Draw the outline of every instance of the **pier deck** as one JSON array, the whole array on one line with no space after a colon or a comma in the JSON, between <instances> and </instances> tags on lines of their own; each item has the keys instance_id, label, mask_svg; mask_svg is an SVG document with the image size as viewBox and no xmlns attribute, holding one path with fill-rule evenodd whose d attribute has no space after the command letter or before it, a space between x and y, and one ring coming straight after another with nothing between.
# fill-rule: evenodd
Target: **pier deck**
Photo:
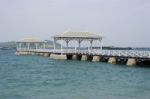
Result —
<instances>
[{"instance_id":1,"label":"pier deck","mask_svg":"<svg viewBox=\"0 0 150 99\"><path fill-rule=\"evenodd\" d=\"M139 58L150 58L150 51L146 51L132 50L101 50L103 51L95 49L89 50L81 50L67 49L63 49L62 55L63 54L73 54L71 55L75 54L88 55L94 55L107 56L111 56L124 57ZM32 52L47 53L45 52L50 53L54 53L61 54L61 49L55 49L57 50L49 49L35 49L37 50L30 49L32 50L17 50L20 51L25 51Z\"/></svg>"},{"instance_id":2,"label":"pier deck","mask_svg":"<svg viewBox=\"0 0 150 99\"><path fill-rule=\"evenodd\" d=\"M150 66L150 51L146 51L132 50L100 50L95 49L91 50L82 50L66 49L60 50L62 49L55 49L57 50L49 49L28 49L30 50L24 49L20 49L22 50L17 50L17 55L34 55L43 56L47 56L53 59L66 59L81 60L85 60L89 61L98 62L102 61L103 62L107 62L112 64L116 64L119 63L129 65L129 66L142 65Z\"/></svg>"}]
</instances>

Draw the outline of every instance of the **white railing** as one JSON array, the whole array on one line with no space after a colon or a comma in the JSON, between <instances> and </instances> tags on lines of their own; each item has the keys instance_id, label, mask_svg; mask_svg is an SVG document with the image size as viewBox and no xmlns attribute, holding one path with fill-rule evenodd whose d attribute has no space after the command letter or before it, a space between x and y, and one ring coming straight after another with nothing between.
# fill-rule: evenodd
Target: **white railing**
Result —
<instances>
[{"instance_id":1,"label":"white railing","mask_svg":"<svg viewBox=\"0 0 150 99\"><path fill-rule=\"evenodd\" d=\"M99 49L86 50L82 50L68 49L62 49L64 50L58 49L54 49L56 50L50 49L28 49L30 50L26 49L22 49L17 51L29 51L40 52L44 52L57 53L61 53L62 50L62 53L68 53L81 54L85 54L96 55L100 55L113 56L117 56L132 57L139 57L150 58L150 51L146 51L132 50L102 50L102 51Z\"/></svg>"}]
</instances>

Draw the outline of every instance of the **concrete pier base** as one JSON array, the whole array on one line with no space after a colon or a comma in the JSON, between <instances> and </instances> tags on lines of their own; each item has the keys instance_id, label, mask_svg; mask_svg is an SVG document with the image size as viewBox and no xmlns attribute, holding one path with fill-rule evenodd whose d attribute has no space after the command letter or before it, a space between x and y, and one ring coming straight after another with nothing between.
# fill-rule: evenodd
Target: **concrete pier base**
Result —
<instances>
[{"instance_id":1,"label":"concrete pier base","mask_svg":"<svg viewBox=\"0 0 150 99\"><path fill-rule=\"evenodd\" d=\"M99 56L93 56L92 62L100 62L101 57Z\"/></svg>"},{"instance_id":2,"label":"concrete pier base","mask_svg":"<svg viewBox=\"0 0 150 99\"><path fill-rule=\"evenodd\" d=\"M14 54L16 55L28 55L28 52L26 51L19 51Z\"/></svg>"},{"instance_id":3,"label":"concrete pier base","mask_svg":"<svg viewBox=\"0 0 150 99\"><path fill-rule=\"evenodd\" d=\"M39 56L39 52L35 52L35 55Z\"/></svg>"},{"instance_id":4,"label":"concrete pier base","mask_svg":"<svg viewBox=\"0 0 150 99\"><path fill-rule=\"evenodd\" d=\"M87 61L88 57L87 55L82 55L81 60L83 61Z\"/></svg>"},{"instance_id":5,"label":"concrete pier base","mask_svg":"<svg viewBox=\"0 0 150 99\"><path fill-rule=\"evenodd\" d=\"M43 56L45 54L43 53L39 53L40 56Z\"/></svg>"},{"instance_id":6,"label":"concrete pier base","mask_svg":"<svg viewBox=\"0 0 150 99\"><path fill-rule=\"evenodd\" d=\"M78 56L76 55L72 55L72 60L77 60L78 58Z\"/></svg>"},{"instance_id":7,"label":"concrete pier base","mask_svg":"<svg viewBox=\"0 0 150 99\"><path fill-rule=\"evenodd\" d=\"M137 61L136 63L136 59L133 58L129 58L126 65L131 66L136 66Z\"/></svg>"},{"instance_id":8,"label":"concrete pier base","mask_svg":"<svg viewBox=\"0 0 150 99\"><path fill-rule=\"evenodd\" d=\"M50 55L50 53L44 53L44 55L42 56L49 57Z\"/></svg>"},{"instance_id":9,"label":"concrete pier base","mask_svg":"<svg viewBox=\"0 0 150 99\"><path fill-rule=\"evenodd\" d=\"M35 55L35 52L32 52L31 55Z\"/></svg>"},{"instance_id":10,"label":"concrete pier base","mask_svg":"<svg viewBox=\"0 0 150 99\"><path fill-rule=\"evenodd\" d=\"M32 52L28 52L28 55L31 55Z\"/></svg>"},{"instance_id":11,"label":"concrete pier base","mask_svg":"<svg viewBox=\"0 0 150 99\"><path fill-rule=\"evenodd\" d=\"M67 56L65 55L51 54L50 57L52 59L65 60L67 59Z\"/></svg>"},{"instance_id":12,"label":"concrete pier base","mask_svg":"<svg viewBox=\"0 0 150 99\"><path fill-rule=\"evenodd\" d=\"M114 57L110 57L108 61L108 63L115 64L116 64L116 58Z\"/></svg>"}]
</instances>

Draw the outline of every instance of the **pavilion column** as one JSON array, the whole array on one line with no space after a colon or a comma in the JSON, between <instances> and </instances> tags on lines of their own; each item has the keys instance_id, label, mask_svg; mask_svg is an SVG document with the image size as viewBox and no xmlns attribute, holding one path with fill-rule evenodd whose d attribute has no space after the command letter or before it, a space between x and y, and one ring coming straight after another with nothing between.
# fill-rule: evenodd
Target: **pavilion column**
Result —
<instances>
[{"instance_id":1,"label":"pavilion column","mask_svg":"<svg viewBox=\"0 0 150 99\"><path fill-rule=\"evenodd\" d=\"M102 54L102 37L100 40L100 50Z\"/></svg>"},{"instance_id":2,"label":"pavilion column","mask_svg":"<svg viewBox=\"0 0 150 99\"><path fill-rule=\"evenodd\" d=\"M81 45L81 40L79 38L78 42L79 46L79 50Z\"/></svg>"},{"instance_id":3,"label":"pavilion column","mask_svg":"<svg viewBox=\"0 0 150 99\"><path fill-rule=\"evenodd\" d=\"M67 50L68 48L69 40L66 40Z\"/></svg>"},{"instance_id":4,"label":"pavilion column","mask_svg":"<svg viewBox=\"0 0 150 99\"><path fill-rule=\"evenodd\" d=\"M79 49L80 48L80 44L81 44L80 40L78 41L79 45Z\"/></svg>"},{"instance_id":5,"label":"pavilion column","mask_svg":"<svg viewBox=\"0 0 150 99\"><path fill-rule=\"evenodd\" d=\"M88 43L88 54L90 51L90 45Z\"/></svg>"},{"instance_id":6,"label":"pavilion column","mask_svg":"<svg viewBox=\"0 0 150 99\"><path fill-rule=\"evenodd\" d=\"M92 49L93 40L90 40L90 49Z\"/></svg>"},{"instance_id":7,"label":"pavilion column","mask_svg":"<svg viewBox=\"0 0 150 99\"><path fill-rule=\"evenodd\" d=\"M45 41L43 44L43 49L45 49Z\"/></svg>"},{"instance_id":8,"label":"pavilion column","mask_svg":"<svg viewBox=\"0 0 150 99\"><path fill-rule=\"evenodd\" d=\"M77 51L77 46L75 41L75 54Z\"/></svg>"},{"instance_id":9,"label":"pavilion column","mask_svg":"<svg viewBox=\"0 0 150 99\"><path fill-rule=\"evenodd\" d=\"M90 52L92 50L92 46L93 40L90 40Z\"/></svg>"},{"instance_id":10,"label":"pavilion column","mask_svg":"<svg viewBox=\"0 0 150 99\"><path fill-rule=\"evenodd\" d=\"M61 38L61 56L63 53L63 42Z\"/></svg>"},{"instance_id":11,"label":"pavilion column","mask_svg":"<svg viewBox=\"0 0 150 99\"><path fill-rule=\"evenodd\" d=\"M68 45L70 40L66 40L67 51L68 53Z\"/></svg>"},{"instance_id":12,"label":"pavilion column","mask_svg":"<svg viewBox=\"0 0 150 99\"><path fill-rule=\"evenodd\" d=\"M56 39L54 37L53 44L53 50L55 53L56 47Z\"/></svg>"},{"instance_id":13,"label":"pavilion column","mask_svg":"<svg viewBox=\"0 0 150 99\"><path fill-rule=\"evenodd\" d=\"M36 51L38 48L38 43L35 43L36 47Z\"/></svg>"},{"instance_id":14,"label":"pavilion column","mask_svg":"<svg viewBox=\"0 0 150 99\"><path fill-rule=\"evenodd\" d=\"M29 51L30 47L30 43L27 43L28 48L27 48Z\"/></svg>"}]
</instances>

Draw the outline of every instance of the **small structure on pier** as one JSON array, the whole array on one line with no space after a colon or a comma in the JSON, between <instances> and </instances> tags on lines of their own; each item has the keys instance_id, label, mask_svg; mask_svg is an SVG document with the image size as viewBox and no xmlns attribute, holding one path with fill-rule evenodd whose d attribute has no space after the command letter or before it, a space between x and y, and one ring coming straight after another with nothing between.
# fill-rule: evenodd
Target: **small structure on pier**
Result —
<instances>
[{"instance_id":1,"label":"small structure on pier","mask_svg":"<svg viewBox=\"0 0 150 99\"><path fill-rule=\"evenodd\" d=\"M45 47L46 41L44 41L39 39L27 38L28 39L23 39L16 42L17 51L28 51L32 49L32 50L41 49L45 49Z\"/></svg>"},{"instance_id":2,"label":"small structure on pier","mask_svg":"<svg viewBox=\"0 0 150 99\"><path fill-rule=\"evenodd\" d=\"M62 41L65 41L66 43L67 48L68 50L68 46L69 42L73 40L74 41L78 43L78 44L78 48L76 44L74 44L75 51L76 53L77 47L79 51L80 50L82 41L86 41L90 43L90 45L88 45L88 51L90 51L92 49L93 45L93 41L98 40L100 42L99 45L100 51L102 51L102 40L103 36L100 35L95 33L87 32L65 32L61 34L59 34L53 37L54 39L54 50L55 52L56 48L55 46L57 41L60 40L61 40L61 50L61 54L63 54L63 43L62 45L63 42Z\"/></svg>"}]
</instances>

